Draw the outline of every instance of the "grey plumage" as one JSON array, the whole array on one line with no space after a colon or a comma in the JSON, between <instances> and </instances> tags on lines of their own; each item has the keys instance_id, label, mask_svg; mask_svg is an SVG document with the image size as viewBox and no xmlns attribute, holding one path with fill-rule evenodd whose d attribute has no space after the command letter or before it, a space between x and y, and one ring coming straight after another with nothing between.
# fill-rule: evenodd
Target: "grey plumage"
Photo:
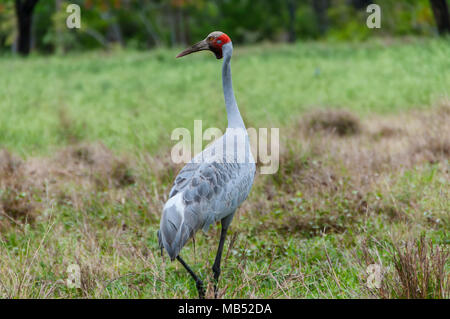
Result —
<instances>
[{"instance_id":1,"label":"grey plumage","mask_svg":"<svg viewBox=\"0 0 450 319\"><path fill-rule=\"evenodd\" d=\"M252 161L248 138L245 134L246 162L238 163L236 157L234 162L226 159L228 152L221 156L210 155L212 150L226 144L226 137L232 134L226 134L197 156L181 170L176 178L169 195L169 199L164 207L159 236L160 247L165 248L172 260L176 257L181 249L192 236L200 229L207 231L211 224L234 214L239 205L246 199L252 186L255 172L255 165ZM239 144L234 144L234 153L238 151Z\"/></svg>"}]
</instances>

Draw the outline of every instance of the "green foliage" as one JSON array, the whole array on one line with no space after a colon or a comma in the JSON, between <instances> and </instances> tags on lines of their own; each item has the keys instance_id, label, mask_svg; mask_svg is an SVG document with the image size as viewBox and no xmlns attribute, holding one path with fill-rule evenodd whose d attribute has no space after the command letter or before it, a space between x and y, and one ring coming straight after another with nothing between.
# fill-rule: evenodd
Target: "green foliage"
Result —
<instances>
[{"instance_id":1,"label":"green foliage","mask_svg":"<svg viewBox=\"0 0 450 319\"><path fill-rule=\"evenodd\" d=\"M291 30L296 32L297 39L313 39L322 38L340 41L345 40L359 41L378 36L431 35L435 34L435 24L429 0L410 0L406 1L382 0L377 2L382 8L382 29L367 29L366 22L368 15L365 7L357 8L345 0L329 1L329 6L323 13L323 20L318 18L321 14L314 9L312 0L304 1L286 0L279 1L265 0L254 1L246 0L215 0L211 1L199 0L147 0L143 1L131 0L74 0L70 2L80 5L81 11L82 26L80 30L69 30L64 24L68 14L65 10L69 1L58 1L39 1L35 9L33 28L33 47L40 52L62 52L98 48L108 48L119 45L135 49L145 49L160 46L186 45L200 39L213 30L224 30L230 35L235 43L251 43L263 41L285 41L290 30L290 1L294 4L294 19ZM14 9L12 1L0 5L0 51L12 46L16 36Z\"/></svg>"},{"instance_id":2,"label":"green foliage","mask_svg":"<svg viewBox=\"0 0 450 319\"><path fill-rule=\"evenodd\" d=\"M14 42L16 35L16 27L15 18L16 20L14 9L14 3L12 1L4 3L0 3L0 50L3 48L12 46Z\"/></svg>"}]
</instances>

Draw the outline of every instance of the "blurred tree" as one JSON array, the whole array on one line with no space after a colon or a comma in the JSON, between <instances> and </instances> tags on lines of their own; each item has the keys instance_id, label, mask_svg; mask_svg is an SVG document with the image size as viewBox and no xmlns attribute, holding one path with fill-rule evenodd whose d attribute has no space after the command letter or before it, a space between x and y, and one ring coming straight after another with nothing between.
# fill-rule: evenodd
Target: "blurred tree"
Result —
<instances>
[{"instance_id":1,"label":"blurred tree","mask_svg":"<svg viewBox=\"0 0 450 319\"><path fill-rule=\"evenodd\" d=\"M148 49L159 46L174 46L185 45L203 37L213 30L222 30L228 33L235 43L252 43L262 41L283 41L294 42L299 39L309 39L328 38L340 41L354 40L359 41L375 36L434 35L436 23L441 33L448 32L448 6L445 0L377 0L383 11L383 28L376 31L368 29L366 25L367 14L365 8L374 1L366 0L169 0L0 0L0 52L11 48L25 55L32 49L47 53L63 53L72 51L103 48L108 50L117 46L138 49ZM70 29L66 28L67 7L69 3L77 4L81 7L82 29ZM433 11L437 17L434 21Z\"/></svg>"},{"instance_id":2,"label":"blurred tree","mask_svg":"<svg viewBox=\"0 0 450 319\"><path fill-rule=\"evenodd\" d=\"M36 4L37 4L38 0L15 0L15 6L18 25L18 29L17 50L21 55L28 55L30 51L31 43L31 32L33 11Z\"/></svg>"},{"instance_id":3,"label":"blurred tree","mask_svg":"<svg viewBox=\"0 0 450 319\"><path fill-rule=\"evenodd\" d=\"M355 9L361 10L362 9L366 9L368 5L369 5L375 2L371 0L351 0L351 3Z\"/></svg>"},{"instance_id":4,"label":"blurred tree","mask_svg":"<svg viewBox=\"0 0 450 319\"><path fill-rule=\"evenodd\" d=\"M9 46L13 47L17 37L16 34L16 20L14 4L13 2L8 2L4 3L0 3L0 49Z\"/></svg>"},{"instance_id":5,"label":"blurred tree","mask_svg":"<svg viewBox=\"0 0 450 319\"><path fill-rule=\"evenodd\" d=\"M158 11L158 5L151 1L142 1L138 16L143 25L143 29L146 34L146 41L147 47L158 46L162 45L162 37L159 24L157 18L154 13Z\"/></svg>"},{"instance_id":6,"label":"blurred tree","mask_svg":"<svg viewBox=\"0 0 450 319\"><path fill-rule=\"evenodd\" d=\"M319 28L319 32L321 35L325 34L328 28L328 24L327 11L330 5L329 0L313 0L312 4L316 15L318 28Z\"/></svg>"},{"instance_id":7,"label":"blurred tree","mask_svg":"<svg viewBox=\"0 0 450 319\"><path fill-rule=\"evenodd\" d=\"M433 11L439 34L441 34L450 33L450 21L448 5L446 0L430 0L431 6Z\"/></svg>"},{"instance_id":8,"label":"blurred tree","mask_svg":"<svg viewBox=\"0 0 450 319\"><path fill-rule=\"evenodd\" d=\"M295 0L287 0L287 4L289 15L288 35L288 42L292 43L296 41L295 21L296 11L296 9L297 5Z\"/></svg>"}]
</instances>

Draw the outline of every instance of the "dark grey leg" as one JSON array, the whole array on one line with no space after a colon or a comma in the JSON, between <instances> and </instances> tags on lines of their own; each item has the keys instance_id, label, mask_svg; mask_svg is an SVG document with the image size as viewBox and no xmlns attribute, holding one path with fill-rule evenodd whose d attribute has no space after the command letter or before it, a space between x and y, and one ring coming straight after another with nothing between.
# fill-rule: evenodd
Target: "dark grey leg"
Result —
<instances>
[{"instance_id":1,"label":"dark grey leg","mask_svg":"<svg viewBox=\"0 0 450 319\"><path fill-rule=\"evenodd\" d=\"M205 292L203 283L199 278L192 270L184 261L180 256L177 256L176 258L184 267L192 277L194 280L196 284L197 289L199 294L199 299L204 299L205 297Z\"/></svg>"},{"instance_id":2,"label":"dark grey leg","mask_svg":"<svg viewBox=\"0 0 450 319\"><path fill-rule=\"evenodd\" d=\"M222 221L222 226L219 245L216 256L215 261L212 268L214 275L214 294L215 298L217 298L218 288L217 288L219 277L221 272L220 267L223 248L226 236L229 224L229 222L224 223L224 221Z\"/></svg>"}]
</instances>

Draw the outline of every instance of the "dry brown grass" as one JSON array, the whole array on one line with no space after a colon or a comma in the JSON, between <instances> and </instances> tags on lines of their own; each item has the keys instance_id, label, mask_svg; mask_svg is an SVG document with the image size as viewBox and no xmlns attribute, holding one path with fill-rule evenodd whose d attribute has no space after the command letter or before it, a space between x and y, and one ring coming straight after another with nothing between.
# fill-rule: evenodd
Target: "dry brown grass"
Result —
<instances>
[{"instance_id":1,"label":"dry brown grass","mask_svg":"<svg viewBox=\"0 0 450 319\"><path fill-rule=\"evenodd\" d=\"M81 198L92 192L101 191L107 189L119 189L135 183L132 161L123 156L117 156L100 143L93 144L81 144L67 147L59 152L52 158L31 158L26 161L22 161L5 150L0 153L0 186L2 191L0 199L0 208L3 215L8 217L4 222L16 222L25 220L32 221L43 209L51 207L53 201L62 201L69 202L77 206L81 205Z\"/></svg>"},{"instance_id":2,"label":"dry brown grass","mask_svg":"<svg viewBox=\"0 0 450 319\"><path fill-rule=\"evenodd\" d=\"M361 127L360 120L354 115L350 112L345 110L335 110L325 109L313 112L304 117L302 121L302 126L306 127L309 133L312 134L319 132L324 132L341 136L347 136L359 134L361 131Z\"/></svg>"},{"instance_id":3,"label":"dry brown grass","mask_svg":"<svg viewBox=\"0 0 450 319\"><path fill-rule=\"evenodd\" d=\"M385 299L396 298L419 299L446 299L450 298L450 275L446 269L446 263L448 267L450 252L448 246L435 244L423 235L415 239L409 239L405 241L399 241L395 239L390 240L388 247L384 248L389 254L389 258L392 263L390 267L383 266L381 270L382 279L380 288L368 290L369 295ZM374 252L369 249L366 241L361 245L363 254L359 259L364 268L372 264L380 264L379 251ZM364 276L361 281L365 282L368 278Z\"/></svg>"},{"instance_id":4,"label":"dry brown grass","mask_svg":"<svg viewBox=\"0 0 450 319\"><path fill-rule=\"evenodd\" d=\"M393 260L400 285L393 285L392 288L395 292L396 296L403 298L425 299L426 298L450 298L449 274L445 270L445 265L450 254L448 247L443 246L442 248L433 244L431 240L427 240L423 235L417 241L409 241L402 245L394 245L393 256Z\"/></svg>"},{"instance_id":5,"label":"dry brown grass","mask_svg":"<svg viewBox=\"0 0 450 319\"><path fill-rule=\"evenodd\" d=\"M432 113L415 111L397 116L383 117L379 116L361 120L345 111L321 111L305 116L293 130L285 133L289 138L282 141L279 170L275 175L257 177L255 187L261 188L257 197L252 197L245 207L245 211L253 210L258 214L281 210L285 212L282 216L260 226L264 228L276 228L285 234L316 235L331 232L342 232L368 215L383 215L390 220L408 222L411 216L405 210L416 205L414 197L405 203L397 200L390 195L390 187L394 187L396 178L409 169L428 163L437 164L441 173L448 178L448 169L450 134L450 105L443 105ZM320 130L312 130L311 117L314 123L330 123L325 133L322 129L326 124L319 125ZM337 127L348 127L352 134L332 134L337 131ZM384 201L376 200L375 192L383 195ZM420 215L420 206L414 209ZM292 139L294 135L299 139Z\"/></svg>"},{"instance_id":6,"label":"dry brown grass","mask_svg":"<svg viewBox=\"0 0 450 319\"><path fill-rule=\"evenodd\" d=\"M28 223L33 221L36 216L35 214L36 206L33 202L30 186L26 181L27 177L24 174L23 168L24 164L23 161L5 150L0 150L0 215L4 217L0 221L0 229L7 227L18 221Z\"/></svg>"}]
</instances>

